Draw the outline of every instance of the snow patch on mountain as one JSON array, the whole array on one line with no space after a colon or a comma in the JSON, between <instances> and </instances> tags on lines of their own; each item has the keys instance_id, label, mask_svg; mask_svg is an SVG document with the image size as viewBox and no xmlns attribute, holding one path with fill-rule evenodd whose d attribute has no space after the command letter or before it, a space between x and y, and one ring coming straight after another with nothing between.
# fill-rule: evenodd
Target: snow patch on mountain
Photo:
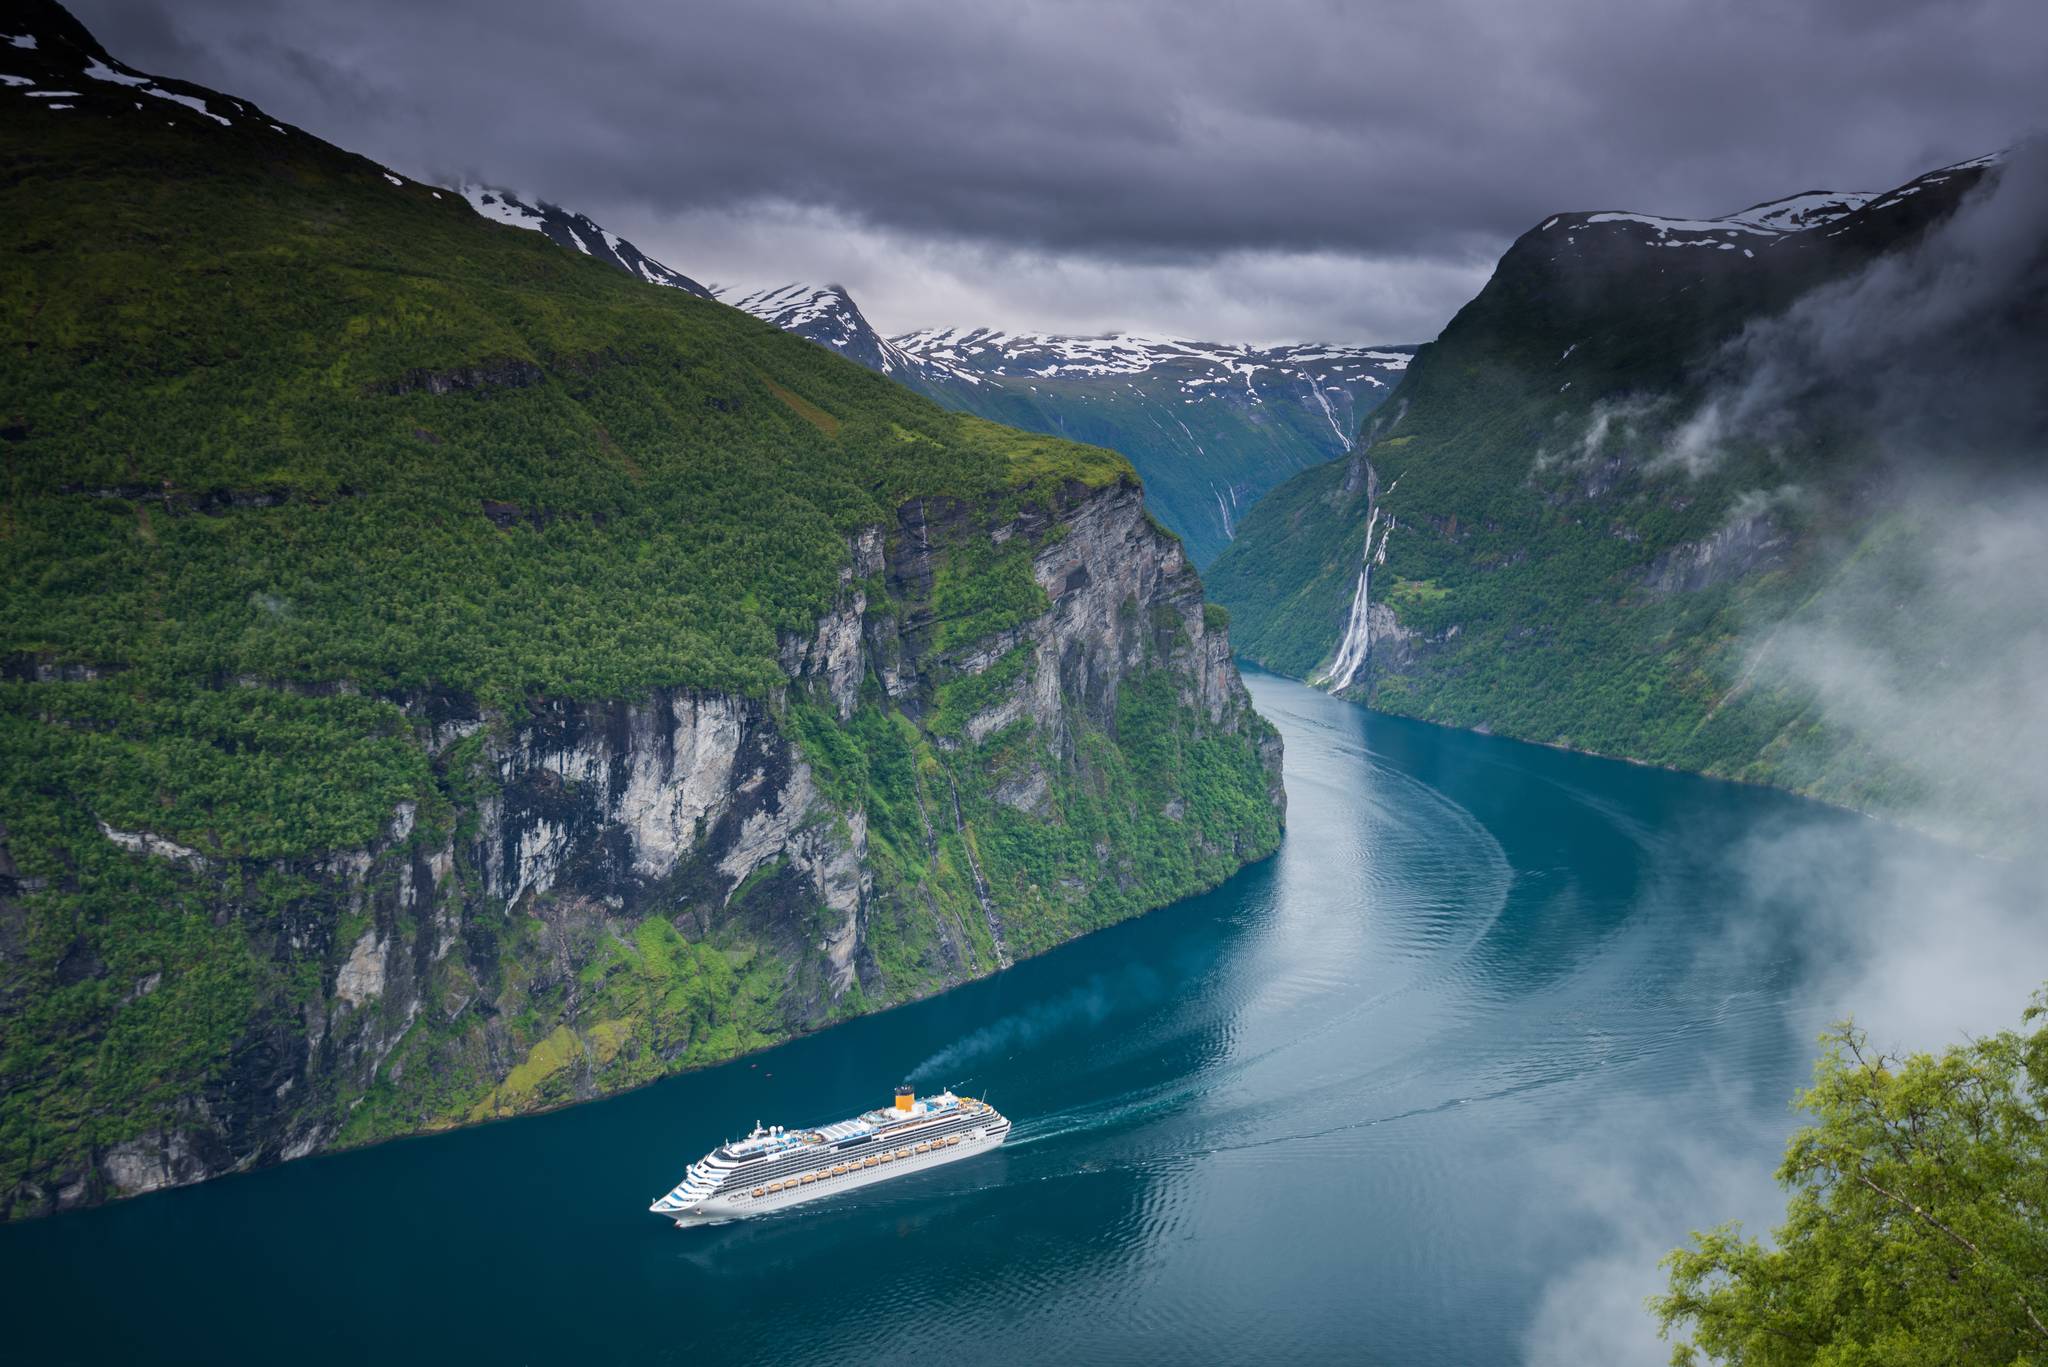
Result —
<instances>
[{"instance_id":1,"label":"snow patch on mountain","mask_svg":"<svg viewBox=\"0 0 2048 1367\"><path fill-rule=\"evenodd\" d=\"M821 287L800 283L792 283L746 292L721 287L714 292L716 297L779 328L823 345L873 370L918 388L955 381L978 386L982 377L944 357L915 355L896 342L881 335L869 322L844 287L836 284Z\"/></svg>"},{"instance_id":2,"label":"snow patch on mountain","mask_svg":"<svg viewBox=\"0 0 2048 1367\"><path fill-rule=\"evenodd\" d=\"M1618 211L1568 214L1551 217L1536 231L1545 232L1562 223L1567 227L1566 247L1577 247L1577 234L1596 228L1604 230L1592 240L1603 241L1618 235L1646 246L1665 248L1698 248L1741 253L1745 259L1755 260L1755 248L1832 223L1873 203L1878 196L1867 192L1813 190L1757 204L1719 218L1691 219Z\"/></svg>"},{"instance_id":3,"label":"snow patch on mountain","mask_svg":"<svg viewBox=\"0 0 2048 1367\"><path fill-rule=\"evenodd\" d=\"M1147 485L1150 506L1200 556L1215 553L1233 537L1241 510L1287 475L1349 449L1361 419L1400 381L1412 349L1307 343L1262 347L1124 332L1077 336L987 328L939 327L883 337L841 286L797 283L750 290L719 287L717 297L782 329L798 334L951 407L1037 431L1111 446L1129 456Z\"/></svg>"},{"instance_id":4,"label":"snow patch on mountain","mask_svg":"<svg viewBox=\"0 0 2048 1367\"><path fill-rule=\"evenodd\" d=\"M83 74L92 79L128 86L146 86L150 84L149 78L125 69L110 65L95 57L90 61Z\"/></svg>"},{"instance_id":5,"label":"snow patch on mountain","mask_svg":"<svg viewBox=\"0 0 2048 1367\"><path fill-rule=\"evenodd\" d=\"M1878 197L1874 192L1846 192L1813 190L1758 204L1727 217L1727 221L1778 232L1802 231L1829 223L1856 211Z\"/></svg>"},{"instance_id":6,"label":"snow patch on mountain","mask_svg":"<svg viewBox=\"0 0 2048 1367\"><path fill-rule=\"evenodd\" d=\"M233 127L233 120L209 103L209 99L241 115L251 113L250 107L231 98L181 82L162 80L136 71L114 60L80 34L60 32L42 35L31 32L1 35L11 59L37 75L0 75L0 89L16 92L50 110L79 109L78 100L94 112L129 113L144 108L142 101L130 99L131 94L144 95L175 103L219 125ZM79 85L80 78L93 84Z\"/></svg>"},{"instance_id":7,"label":"snow patch on mountain","mask_svg":"<svg viewBox=\"0 0 2048 1367\"><path fill-rule=\"evenodd\" d=\"M1051 379L1083 379L1177 374L1182 394L1193 400L1221 385L1243 390L1247 402L1264 403L1264 389L1301 386L1308 400L1329 408L1320 388L1384 387L1407 366L1409 352L1380 348L1341 347L1315 343L1266 348L1125 333L1080 337L987 329L938 328L911 332L889 339L906 353L922 360L988 376Z\"/></svg>"},{"instance_id":8,"label":"snow patch on mountain","mask_svg":"<svg viewBox=\"0 0 2048 1367\"><path fill-rule=\"evenodd\" d=\"M544 200L528 200L505 188L466 181L451 188L461 194L479 214L505 224L542 233L558 245L602 261L648 283L674 288L707 299L714 297L708 289L682 273L646 255L631 242L593 222L590 218Z\"/></svg>"}]
</instances>

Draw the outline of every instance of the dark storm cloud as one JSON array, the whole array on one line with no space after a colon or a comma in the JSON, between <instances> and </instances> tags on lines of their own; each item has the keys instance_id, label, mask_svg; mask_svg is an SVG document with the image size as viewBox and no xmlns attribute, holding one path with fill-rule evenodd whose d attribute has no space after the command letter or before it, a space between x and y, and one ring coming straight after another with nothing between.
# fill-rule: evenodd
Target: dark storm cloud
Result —
<instances>
[{"instance_id":1,"label":"dark storm cloud","mask_svg":"<svg viewBox=\"0 0 2048 1367\"><path fill-rule=\"evenodd\" d=\"M1284 0L1253 4L676 3L630 0L575 6L519 0L273 0L80 0L80 13L122 57L237 91L329 138L422 174L476 172L590 210L657 220L722 214L730 227L766 210L819 212L916 253L921 245L1163 266L1207 264L1234 253L1323 253L1363 262L1457 264L1469 270L1406 316L1444 318L1476 268L1543 212L1612 206L1707 214L1808 187L1883 188L1929 166L2001 146L2040 120L2048 16L2034 0L1925 4L1832 0L1800 6L1697 0L1375 6Z\"/></svg>"}]
</instances>

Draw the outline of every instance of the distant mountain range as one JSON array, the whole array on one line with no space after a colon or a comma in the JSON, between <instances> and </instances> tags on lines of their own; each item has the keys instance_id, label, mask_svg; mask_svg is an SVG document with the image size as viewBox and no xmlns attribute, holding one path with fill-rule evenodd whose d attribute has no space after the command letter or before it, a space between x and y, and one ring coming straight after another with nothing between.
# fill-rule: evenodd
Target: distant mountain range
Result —
<instances>
[{"instance_id":1,"label":"distant mountain range","mask_svg":"<svg viewBox=\"0 0 2048 1367\"><path fill-rule=\"evenodd\" d=\"M791 284L749 293L720 290L719 297L777 326L818 343L952 407L1012 425L1110 447L1129 457L1144 479L1153 513L1183 538L1197 564L1206 563L1227 545L1243 512L1275 483L1348 450L1361 420L1393 390L1414 350L1408 346L1362 347L1298 344L1265 348L1124 334L1086 337L957 328L924 330L890 337L878 333L844 287Z\"/></svg>"}]
</instances>

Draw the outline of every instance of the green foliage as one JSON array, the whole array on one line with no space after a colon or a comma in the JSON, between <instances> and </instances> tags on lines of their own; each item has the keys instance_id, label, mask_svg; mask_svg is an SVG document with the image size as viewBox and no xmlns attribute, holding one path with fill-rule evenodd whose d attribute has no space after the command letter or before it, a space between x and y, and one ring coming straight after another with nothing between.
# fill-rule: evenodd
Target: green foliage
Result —
<instances>
[{"instance_id":1,"label":"green foliage","mask_svg":"<svg viewBox=\"0 0 2048 1367\"><path fill-rule=\"evenodd\" d=\"M932 605L938 625L936 644L943 651L1019 627L1045 611L1049 601L1032 574L1033 547L1013 537L999 546L982 537L974 537L957 547L939 564L932 593Z\"/></svg>"},{"instance_id":2,"label":"green foliage","mask_svg":"<svg viewBox=\"0 0 2048 1367\"><path fill-rule=\"evenodd\" d=\"M227 1069L232 1049L269 991L288 984L236 922L218 922L211 913L210 885L178 865L125 853L101 836L87 810L25 789L17 753L0 764L8 779L3 837L12 848L39 856L20 865L18 938L9 950L7 1011L0 1015L0 1079L4 1079L8 1105L0 1108L0 1191L9 1191L36 1158L52 1149L118 1144ZM266 888L262 893L289 898L289 889Z\"/></svg>"},{"instance_id":3,"label":"green foliage","mask_svg":"<svg viewBox=\"0 0 2048 1367\"><path fill-rule=\"evenodd\" d=\"M965 508L970 533L933 548L935 644L969 648L1046 610L1025 535L997 545L986 529L1134 476L1114 453L949 412L819 348L722 306L644 284L295 132L83 114L58 120L18 99L0 103L0 322L10 337L0 375L0 939L0 1190L29 1210L114 1144L193 1123L192 1098L219 1094L359 1142L560 1103L750 1050L823 1020L921 994L1003 963L1002 917L1028 948L1193 890L1273 844L1273 819L1211 802L1193 855L1073 917L1035 920L1011 889L1052 882L1008 833L1040 822L1001 803L995 786L1020 765L1065 763L1035 738L962 745L966 721L1030 679L1029 648L970 678L938 672L929 728L872 702L844 721L788 688L779 648L839 601L851 537L919 499ZM817 979L829 915L787 861L765 864L725 901L622 912L563 890L499 907L483 894L478 812L501 796L491 748L540 701L641 698L662 687L751 698L801 749L842 821L864 820L876 898L865 975L836 995ZM375 1011L394 1049L363 1073L318 1061L292 1093L245 1094L251 1069L306 1054L308 1020L345 1034ZM373 930L418 943L415 1015L386 995L338 1006L336 972ZM1182 776L1156 773L1157 790L1070 787L1054 819L1101 827L1107 803L1157 802ZM1114 741L1085 727L1090 753L1121 763ZM480 718L471 734L438 732L441 714ZM408 802L413 833L383 848ZM871 613L899 611L871 580Z\"/></svg>"},{"instance_id":4,"label":"green foliage","mask_svg":"<svg viewBox=\"0 0 2048 1367\"><path fill-rule=\"evenodd\" d=\"M407 1031L390 1067L347 1112L339 1143L352 1144L543 1108L656 1079L680 1068L708 1064L772 1043L789 1031L782 1002L789 966L733 932L714 942L691 942L661 917L637 920L558 921L554 933L569 937L588 955L573 984L533 970L549 961L534 941L550 933L545 922L530 918L511 925L511 941L499 948L502 1037L495 1046L518 1060L501 1078L492 1060L493 1049L474 1018L431 1013Z\"/></svg>"},{"instance_id":5,"label":"green foliage","mask_svg":"<svg viewBox=\"0 0 2048 1367\"><path fill-rule=\"evenodd\" d=\"M0 650L58 661L159 667L174 676L357 683L367 689L448 688L503 705L540 691L598 698L668 684L756 693L776 685L775 631L807 629L832 598L848 534L918 495L986 500L1062 478L1094 485L1130 477L1113 454L945 412L893 384L731 309L633 280L527 233L483 222L455 196L388 184L376 169L306 138L226 128L211 140L143 120L41 122L9 139L0 295L15 333L36 339L0 367L0 410L25 435L5 448L6 532L0 539ZM430 393L434 374L471 386Z\"/></svg>"},{"instance_id":6,"label":"green foliage","mask_svg":"<svg viewBox=\"0 0 2048 1367\"><path fill-rule=\"evenodd\" d=\"M1681 1335L1671 1360L1680 1367L1702 1360L1759 1367L1813 1364L2024 1364L2048 1361L2048 1025L2048 993L2023 1014L2024 1027L1933 1054L1891 1057L1871 1052L1865 1033L1845 1024L1824 1037L1829 1046L1799 1104L1813 1119L1791 1139L1777 1178L1791 1193L1785 1222L1766 1246L1730 1224L1702 1234L1666 1259L1671 1290L1651 1303L1667 1336Z\"/></svg>"},{"instance_id":7,"label":"green foliage","mask_svg":"<svg viewBox=\"0 0 2048 1367\"><path fill-rule=\"evenodd\" d=\"M979 674L954 678L940 685L937 690L938 706L927 724L936 736L950 737L959 735L970 720L1011 694L1019 681L1033 670L1036 651L1030 643L1023 643L1014 648Z\"/></svg>"},{"instance_id":8,"label":"green foliage","mask_svg":"<svg viewBox=\"0 0 2048 1367\"><path fill-rule=\"evenodd\" d=\"M0 683L0 785L13 826L15 859L40 872L59 869L26 821L25 810L44 802L72 805L122 831L147 831L211 857L282 859L369 843L401 801L421 799L431 788L428 765L399 709L383 700L347 695L298 697L261 688L213 690L174 683L156 691L121 678L93 683Z\"/></svg>"},{"instance_id":9,"label":"green foliage","mask_svg":"<svg viewBox=\"0 0 2048 1367\"><path fill-rule=\"evenodd\" d=\"M1130 476L1129 466L1119 457L1110 456L1101 446L1088 446L972 416L963 416L956 427L961 439L1000 457L1011 483L1042 490L1071 481L1090 488L1100 488Z\"/></svg>"},{"instance_id":10,"label":"green foliage","mask_svg":"<svg viewBox=\"0 0 2048 1367\"><path fill-rule=\"evenodd\" d=\"M1006 931L1016 953L1036 952L1164 901L1206 889L1277 846L1281 830L1251 740L1270 727L1252 712L1242 718L1248 736L1224 737L1207 734L1178 699L1176 678L1162 669L1127 678L1119 694L1113 735L1089 731L1077 739L1081 762L1076 772L1062 772L1027 729L1015 728L991 736L962 770L962 789L978 798L975 849L991 885L1004 891ZM985 798L1035 765L1048 776L1050 820Z\"/></svg>"}]
</instances>

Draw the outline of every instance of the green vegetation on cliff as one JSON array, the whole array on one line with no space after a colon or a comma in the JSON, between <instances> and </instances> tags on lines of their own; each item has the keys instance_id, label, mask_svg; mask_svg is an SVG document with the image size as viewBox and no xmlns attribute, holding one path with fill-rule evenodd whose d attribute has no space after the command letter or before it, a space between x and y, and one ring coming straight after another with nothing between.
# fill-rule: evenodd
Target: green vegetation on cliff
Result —
<instances>
[{"instance_id":1,"label":"green vegetation on cliff","mask_svg":"<svg viewBox=\"0 0 2048 1367\"><path fill-rule=\"evenodd\" d=\"M1278 840L1255 716L1222 737L1187 703L1144 704L1072 734L1091 762L1072 768L1027 724L968 745L957 733L1030 663L979 674L939 659L915 698L885 697L871 677L849 718L792 680L786 655L860 587L878 615L930 614L939 650L1020 628L1049 606L1026 541L988 535L1013 523L1053 535L1051 510L1130 491L1131 468L1112 453L957 415L733 309L632 279L195 86L83 74L106 55L60 9L33 5L9 68L44 87L82 90L67 107L0 94L0 755L0 1216L36 1212L303 1152L555 1104L723 1058L844 1014L920 994L1216 881ZM727 699L746 762L731 790L775 818L773 782L801 797L800 755L828 801L779 837L818 866L775 857L726 888L718 865L642 877L621 833L591 830L556 887L528 876L593 801L599 775L512 754L522 735L580 707L613 717ZM932 544L928 586L848 581L851 544L927 504L968 511ZM833 851L860 849L851 824L867 829L860 956L832 982L818 949L844 930L817 890ZM996 799L997 783L1032 770L1048 785L1035 814ZM1149 846L1128 868L1099 854L1103 841ZM1147 815L1185 790L1185 818ZM1145 667L1173 673L1170 641Z\"/></svg>"}]
</instances>

